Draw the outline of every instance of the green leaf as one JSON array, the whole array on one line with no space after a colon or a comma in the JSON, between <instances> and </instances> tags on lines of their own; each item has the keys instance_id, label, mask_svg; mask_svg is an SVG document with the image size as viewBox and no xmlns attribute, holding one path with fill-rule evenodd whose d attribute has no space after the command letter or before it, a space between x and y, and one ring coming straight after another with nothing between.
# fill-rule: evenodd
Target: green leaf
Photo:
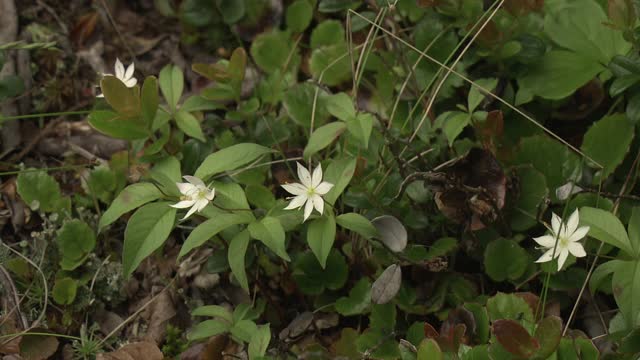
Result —
<instances>
[{"instance_id":1,"label":"green leaf","mask_svg":"<svg viewBox=\"0 0 640 360\"><path fill-rule=\"evenodd\" d=\"M267 73L272 73L282 68L286 63L291 51L291 44L283 32L276 31L272 31L270 32L264 32L257 36L252 43L250 52L256 64L261 69Z\"/></svg>"},{"instance_id":2,"label":"green leaf","mask_svg":"<svg viewBox=\"0 0 640 360\"><path fill-rule=\"evenodd\" d=\"M171 196L180 197L181 195L177 186L176 183L181 181L180 161L175 156L170 156L157 161L156 163L149 173L150 177L162 191L163 193Z\"/></svg>"},{"instance_id":3,"label":"green leaf","mask_svg":"<svg viewBox=\"0 0 640 360\"><path fill-rule=\"evenodd\" d=\"M534 168L530 166L519 167L515 170L519 183L519 195L515 202L513 210L509 219L513 230L520 231L525 231L537 224L536 217L540 205L549 194L545 176Z\"/></svg>"},{"instance_id":4,"label":"green leaf","mask_svg":"<svg viewBox=\"0 0 640 360\"><path fill-rule=\"evenodd\" d=\"M348 277L348 266L343 255L335 249L332 249L327 259L327 266L323 269L316 259L314 254L310 252L306 252L297 257L293 264L293 278L300 289L304 294L311 295L321 295L325 289L337 290L343 287Z\"/></svg>"},{"instance_id":5,"label":"green leaf","mask_svg":"<svg viewBox=\"0 0 640 360\"><path fill-rule=\"evenodd\" d=\"M71 305L76 297L78 284L76 280L68 277L61 278L57 279L56 278L52 291L53 300L57 303L61 305Z\"/></svg>"},{"instance_id":6,"label":"green leaf","mask_svg":"<svg viewBox=\"0 0 640 360\"><path fill-rule=\"evenodd\" d=\"M343 121L347 121L357 116L352 99L345 93L341 92L333 95L327 98L326 106L330 114Z\"/></svg>"},{"instance_id":7,"label":"green leaf","mask_svg":"<svg viewBox=\"0 0 640 360\"><path fill-rule=\"evenodd\" d=\"M452 111L444 113L437 118L435 124L436 128L441 128L447 139L450 146L452 145L455 140L462 132L465 127L470 124L471 119L471 115L467 113L458 111Z\"/></svg>"},{"instance_id":8,"label":"green leaf","mask_svg":"<svg viewBox=\"0 0 640 360\"><path fill-rule=\"evenodd\" d=\"M329 13L338 12L359 6L362 3L359 1L332 0L320 0L318 7L318 12Z\"/></svg>"},{"instance_id":9,"label":"green leaf","mask_svg":"<svg viewBox=\"0 0 640 360\"><path fill-rule=\"evenodd\" d=\"M348 297L342 297L337 300L335 304L335 308L338 313L344 316L352 316L364 313L371 303L371 283L366 278L362 278L357 282L349 292Z\"/></svg>"},{"instance_id":10,"label":"green leaf","mask_svg":"<svg viewBox=\"0 0 640 360\"><path fill-rule=\"evenodd\" d=\"M631 143L634 137L634 125L622 114L614 114L603 118L595 123L589 128L584 137L583 143L581 148L583 152L601 165L603 169L597 172L592 180L593 184L598 184L601 180L605 180L623 161L630 148ZM609 139L617 139L613 142Z\"/></svg>"},{"instance_id":11,"label":"green leaf","mask_svg":"<svg viewBox=\"0 0 640 360\"><path fill-rule=\"evenodd\" d=\"M406 229L400 220L393 216L389 215L383 215L372 219L372 224L377 230L379 236L378 237L383 244L390 250L396 253L401 252L407 247L408 237Z\"/></svg>"},{"instance_id":12,"label":"green leaf","mask_svg":"<svg viewBox=\"0 0 640 360\"><path fill-rule=\"evenodd\" d=\"M57 233L56 242L62 257L60 265L63 270L73 270L82 264L91 251L95 248L96 238L94 231L84 222L80 220L73 220L65 222Z\"/></svg>"},{"instance_id":13,"label":"green leaf","mask_svg":"<svg viewBox=\"0 0 640 360\"><path fill-rule=\"evenodd\" d=\"M240 340L243 342L250 342L251 338L258 330L257 326L254 321L248 320L241 320L234 323L230 330L231 335L235 338Z\"/></svg>"},{"instance_id":14,"label":"green leaf","mask_svg":"<svg viewBox=\"0 0 640 360\"><path fill-rule=\"evenodd\" d=\"M556 316L548 316L541 321L536 328L534 336L540 345L540 348L532 359L537 360L547 360L557 348L560 342L562 335L562 319Z\"/></svg>"},{"instance_id":15,"label":"green leaf","mask_svg":"<svg viewBox=\"0 0 640 360\"><path fill-rule=\"evenodd\" d=\"M27 205L32 208L37 208L45 212L50 212L59 210L62 198L61 191L59 185L55 179L44 171L31 171L35 169L27 169L27 171L20 173L17 178L17 191L20 196Z\"/></svg>"},{"instance_id":16,"label":"green leaf","mask_svg":"<svg viewBox=\"0 0 640 360\"><path fill-rule=\"evenodd\" d=\"M249 143L241 143L233 145L218 151L208 156L197 169L194 176L198 177L202 179L227 171L234 170L250 163L262 156L273 151L268 148L257 144Z\"/></svg>"},{"instance_id":17,"label":"green leaf","mask_svg":"<svg viewBox=\"0 0 640 360\"><path fill-rule=\"evenodd\" d=\"M322 150L328 146L344 132L346 128L346 124L342 122L332 122L317 129L312 133L304 150L303 155L306 159L321 150Z\"/></svg>"},{"instance_id":18,"label":"green leaf","mask_svg":"<svg viewBox=\"0 0 640 360\"><path fill-rule=\"evenodd\" d=\"M530 164L537 170L545 176L548 189L556 189L564 184L569 180L574 179L579 172L580 166L580 161L577 155L571 151L564 145L546 136L540 135L537 135L524 138L520 141L520 147L515 157L515 164ZM553 200L557 200L554 190L550 195Z\"/></svg>"},{"instance_id":19,"label":"green leaf","mask_svg":"<svg viewBox=\"0 0 640 360\"><path fill-rule=\"evenodd\" d=\"M208 305L206 306L202 306L197 308L192 311L192 316L201 316L216 317L226 321L231 324L233 320L231 311L224 307L216 305Z\"/></svg>"},{"instance_id":20,"label":"green leaf","mask_svg":"<svg viewBox=\"0 0 640 360\"><path fill-rule=\"evenodd\" d=\"M162 193L158 190L156 186L150 183L137 183L129 186L122 190L107 210L102 216L99 223L99 231L100 231L115 221L124 214L138 207L162 197Z\"/></svg>"},{"instance_id":21,"label":"green leaf","mask_svg":"<svg viewBox=\"0 0 640 360\"><path fill-rule=\"evenodd\" d=\"M337 224L344 228L355 232L367 239L371 239L378 236L378 232L369 219L359 214L355 213L346 213L338 216L336 219Z\"/></svg>"},{"instance_id":22,"label":"green leaf","mask_svg":"<svg viewBox=\"0 0 640 360\"><path fill-rule=\"evenodd\" d=\"M307 241L309 246L323 268L325 268L327 260L336 236L336 225L335 218L329 214L326 215L314 220L309 223L307 233Z\"/></svg>"},{"instance_id":23,"label":"green leaf","mask_svg":"<svg viewBox=\"0 0 640 360\"><path fill-rule=\"evenodd\" d=\"M352 75L352 69L350 61L348 45L343 41L333 45L327 46L323 46L314 50L309 61L309 69L314 78L323 84L330 86L337 86L351 79Z\"/></svg>"},{"instance_id":24,"label":"green leaf","mask_svg":"<svg viewBox=\"0 0 640 360\"><path fill-rule=\"evenodd\" d=\"M636 328L640 323L640 261L635 260L633 261L621 261L613 274L612 284L614 297L619 308L624 317L628 328Z\"/></svg>"},{"instance_id":25,"label":"green leaf","mask_svg":"<svg viewBox=\"0 0 640 360\"><path fill-rule=\"evenodd\" d=\"M275 253L283 259L287 261L291 261L286 251L285 242L285 232L280 222L277 218L267 216L259 221L251 223L248 227L251 237L260 241Z\"/></svg>"},{"instance_id":26,"label":"green leaf","mask_svg":"<svg viewBox=\"0 0 640 360\"><path fill-rule=\"evenodd\" d=\"M116 138L130 140L144 139L149 137L149 132L138 118L126 118L119 114L112 111L97 110L90 113L88 119L90 125L98 131L106 135Z\"/></svg>"},{"instance_id":27,"label":"green leaf","mask_svg":"<svg viewBox=\"0 0 640 360\"><path fill-rule=\"evenodd\" d=\"M164 97L172 112L175 112L183 91L184 85L184 76L182 70L175 65L169 64L162 69L159 75L160 88Z\"/></svg>"},{"instance_id":28,"label":"green leaf","mask_svg":"<svg viewBox=\"0 0 640 360\"><path fill-rule=\"evenodd\" d=\"M476 86L476 84L481 87L489 91L493 91L497 85L499 79L491 78L485 78L474 80L475 84L472 85L468 95L468 107L467 109L469 113L473 113L477 107L485 98L487 96L486 93Z\"/></svg>"},{"instance_id":29,"label":"green leaf","mask_svg":"<svg viewBox=\"0 0 640 360\"><path fill-rule=\"evenodd\" d=\"M178 259L190 252L192 250L200 246L223 230L233 225L244 224L249 222L246 216L232 213L220 213L214 217L200 224L190 232L182 247L178 256Z\"/></svg>"},{"instance_id":30,"label":"green leaf","mask_svg":"<svg viewBox=\"0 0 640 360\"><path fill-rule=\"evenodd\" d=\"M443 354L437 342L433 339L423 339L418 348L417 356L417 360L440 360L444 359Z\"/></svg>"},{"instance_id":31,"label":"green leaf","mask_svg":"<svg viewBox=\"0 0 640 360\"><path fill-rule=\"evenodd\" d=\"M589 286L593 294L598 290L600 290L603 283L610 275L617 271L618 267L622 264L622 260L613 260L600 264L594 271L589 281Z\"/></svg>"},{"instance_id":32,"label":"green leaf","mask_svg":"<svg viewBox=\"0 0 640 360\"><path fill-rule=\"evenodd\" d=\"M311 33L310 42L311 48L314 49L324 46L329 46L338 43L344 42L346 38L344 29L340 21L334 19L330 19L322 22L315 27Z\"/></svg>"},{"instance_id":33,"label":"green leaf","mask_svg":"<svg viewBox=\"0 0 640 360\"><path fill-rule=\"evenodd\" d=\"M630 44L624 40L622 32L613 29L605 24L609 21L601 6L595 0L578 0L571 2L557 2L554 8L547 9L545 13L544 32L556 43L564 48L572 50L581 56L606 65L615 55L624 54L631 48Z\"/></svg>"},{"instance_id":34,"label":"green leaf","mask_svg":"<svg viewBox=\"0 0 640 360\"><path fill-rule=\"evenodd\" d=\"M623 225L617 217L610 212L600 209L589 207L582 207L579 212L581 225L590 226L589 236L614 246L624 251L631 256L638 257L640 254L634 248L631 243Z\"/></svg>"},{"instance_id":35,"label":"green leaf","mask_svg":"<svg viewBox=\"0 0 640 360\"><path fill-rule=\"evenodd\" d=\"M238 87L237 92L239 95L241 83L244 79L246 71L247 56L246 51L241 47L237 47L233 52L229 61L227 69L228 72L232 78L232 84L234 87Z\"/></svg>"},{"instance_id":36,"label":"green leaf","mask_svg":"<svg viewBox=\"0 0 640 360\"><path fill-rule=\"evenodd\" d=\"M158 202L143 206L134 213L127 224L124 236L123 259L122 264L125 277L129 277L142 261L152 253L163 245L173 228L177 209L170 207L168 202Z\"/></svg>"},{"instance_id":37,"label":"green leaf","mask_svg":"<svg viewBox=\"0 0 640 360\"><path fill-rule=\"evenodd\" d=\"M599 73L605 70L604 66L590 58L570 51L560 50L553 50L546 53L540 61L531 65L524 77L518 78L518 83L521 89L525 89L530 92L543 98L555 100L564 98L570 95L576 90L590 81Z\"/></svg>"},{"instance_id":38,"label":"green leaf","mask_svg":"<svg viewBox=\"0 0 640 360\"><path fill-rule=\"evenodd\" d=\"M323 124L328 119L329 115L326 104L328 95L325 91L309 83L306 82L297 84L288 88L284 94L283 105L290 117L299 125L309 128L313 114L313 104L316 91L318 91L317 103L315 110L315 125Z\"/></svg>"},{"instance_id":39,"label":"green leaf","mask_svg":"<svg viewBox=\"0 0 640 360\"><path fill-rule=\"evenodd\" d=\"M514 294L506 294L500 292L487 300L487 310L492 322L499 319L506 319L517 320L526 326L530 326L534 321L533 312L530 306L520 297Z\"/></svg>"},{"instance_id":40,"label":"green leaf","mask_svg":"<svg viewBox=\"0 0 640 360\"><path fill-rule=\"evenodd\" d=\"M188 340L193 341L203 339L207 339L214 336L227 332L230 328L230 324L219 320L207 320L197 324L187 335Z\"/></svg>"},{"instance_id":41,"label":"green leaf","mask_svg":"<svg viewBox=\"0 0 640 360\"><path fill-rule=\"evenodd\" d=\"M634 250L634 254L640 254L640 207L634 206L632 209L630 218L628 224L628 234L630 241L631 246Z\"/></svg>"},{"instance_id":42,"label":"green leaf","mask_svg":"<svg viewBox=\"0 0 640 360\"><path fill-rule=\"evenodd\" d=\"M271 338L271 333L269 325L260 325L253 334L250 339L248 347L248 354L250 359L256 359L260 357L264 356L268 348Z\"/></svg>"},{"instance_id":43,"label":"green leaf","mask_svg":"<svg viewBox=\"0 0 640 360\"><path fill-rule=\"evenodd\" d=\"M313 8L308 0L296 0L287 8L286 15L286 23L288 29L295 33L301 33L308 27L311 22L313 15Z\"/></svg>"},{"instance_id":44,"label":"green leaf","mask_svg":"<svg viewBox=\"0 0 640 360\"><path fill-rule=\"evenodd\" d=\"M137 87L129 88L120 80L114 76L108 75L101 80L100 85L107 103L120 115L124 117L135 117L140 115L141 109L140 99L138 96L136 89L139 90Z\"/></svg>"},{"instance_id":45,"label":"green leaf","mask_svg":"<svg viewBox=\"0 0 640 360\"><path fill-rule=\"evenodd\" d=\"M246 186L245 190L247 198L250 204L258 208L267 209L271 209L276 204L276 200L274 195L272 191L268 188L262 185L252 185L254 184Z\"/></svg>"},{"instance_id":46,"label":"green leaf","mask_svg":"<svg viewBox=\"0 0 640 360\"><path fill-rule=\"evenodd\" d=\"M346 158L333 160L329 165L324 173L324 180L334 185L330 191L324 196L324 200L329 204L333 205L337 199L343 192L350 183L355 171L357 163L357 159L354 157L348 157Z\"/></svg>"},{"instance_id":47,"label":"green leaf","mask_svg":"<svg viewBox=\"0 0 640 360\"><path fill-rule=\"evenodd\" d=\"M514 241L509 239L499 238L488 244L485 250L484 257L484 261L485 271L493 281L499 282L507 280L515 280L523 275L529 263L529 258L526 251ZM509 258L509 262L504 260Z\"/></svg>"},{"instance_id":48,"label":"green leaf","mask_svg":"<svg viewBox=\"0 0 640 360\"><path fill-rule=\"evenodd\" d=\"M248 293L249 291L248 282L245 267L245 257L250 238L250 233L246 230L244 230L239 233L229 242L228 255L228 262L234 276L243 289Z\"/></svg>"},{"instance_id":49,"label":"green leaf","mask_svg":"<svg viewBox=\"0 0 640 360\"><path fill-rule=\"evenodd\" d=\"M357 117L347 120L347 129L354 137L360 141L363 149L367 149L368 147L369 141L373 127L374 119L373 115L366 113L362 113L357 115Z\"/></svg>"},{"instance_id":50,"label":"green leaf","mask_svg":"<svg viewBox=\"0 0 640 360\"><path fill-rule=\"evenodd\" d=\"M141 107L142 111L141 114L146 126L146 128L150 128L156 115L158 108L159 104L158 87L158 81L154 76L150 76L145 79L142 89L141 96Z\"/></svg>"},{"instance_id":51,"label":"green leaf","mask_svg":"<svg viewBox=\"0 0 640 360\"><path fill-rule=\"evenodd\" d=\"M181 109L175 113L175 118L177 126L186 134L190 136L203 142L206 141L200 125L200 122L190 113Z\"/></svg>"},{"instance_id":52,"label":"green leaf","mask_svg":"<svg viewBox=\"0 0 640 360\"><path fill-rule=\"evenodd\" d=\"M222 19L224 23L229 25L234 24L240 20L245 14L245 0L216 0L216 6L222 15Z\"/></svg>"}]
</instances>

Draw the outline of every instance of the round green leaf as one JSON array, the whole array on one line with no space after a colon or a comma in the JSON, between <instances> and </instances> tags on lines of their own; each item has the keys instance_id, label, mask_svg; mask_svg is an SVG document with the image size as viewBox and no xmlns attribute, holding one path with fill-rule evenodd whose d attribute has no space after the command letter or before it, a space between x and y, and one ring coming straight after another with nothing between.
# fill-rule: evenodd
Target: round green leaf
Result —
<instances>
[{"instance_id":1,"label":"round green leaf","mask_svg":"<svg viewBox=\"0 0 640 360\"><path fill-rule=\"evenodd\" d=\"M257 36L252 43L250 51L255 63L264 71L268 73L272 73L280 68L284 67L291 50L291 44L283 33L275 31L263 33Z\"/></svg>"},{"instance_id":2,"label":"round green leaf","mask_svg":"<svg viewBox=\"0 0 640 360\"><path fill-rule=\"evenodd\" d=\"M312 19L313 13L313 8L309 2L309 0L297 0L287 7L286 18L286 23L288 29L295 33L300 33L304 31L309 25Z\"/></svg>"},{"instance_id":3,"label":"round green leaf","mask_svg":"<svg viewBox=\"0 0 640 360\"><path fill-rule=\"evenodd\" d=\"M58 249L62 256L60 263L63 270L72 270L81 265L88 254L94 249L96 242L96 237L92 228L81 220L72 220L65 223L57 234L56 241Z\"/></svg>"},{"instance_id":4,"label":"round green leaf","mask_svg":"<svg viewBox=\"0 0 640 360\"><path fill-rule=\"evenodd\" d=\"M523 275L529 263L529 258L526 251L514 241L509 239L499 238L488 244L485 250L484 257L484 264L486 273L495 281L515 280Z\"/></svg>"},{"instance_id":5,"label":"round green leaf","mask_svg":"<svg viewBox=\"0 0 640 360\"><path fill-rule=\"evenodd\" d=\"M52 291L52 295L55 302L61 305L68 305L72 304L76 296L77 290L77 281L68 277L56 279Z\"/></svg>"}]
</instances>

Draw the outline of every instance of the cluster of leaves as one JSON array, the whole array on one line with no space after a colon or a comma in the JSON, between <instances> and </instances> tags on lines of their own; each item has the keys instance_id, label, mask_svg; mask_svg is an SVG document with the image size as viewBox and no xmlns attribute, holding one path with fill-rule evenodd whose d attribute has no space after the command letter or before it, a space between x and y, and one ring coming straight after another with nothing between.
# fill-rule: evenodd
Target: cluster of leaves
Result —
<instances>
[{"instance_id":1,"label":"cluster of leaves","mask_svg":"<svg viewBox=\"0 0 640 360\"><path fill-rule=\"evenodd\" d=\"M65 214L55 237L60 265L53 291L54 300L61 305L73 304L78 286L90 281L79 273L96 246L96 239L108 236L125 219L122 252L123 275L130 278L145 259L160 251L171 234L184 234L178 260L205 246L214 249L206 268L212 273L230 273L229 282L258 297L253 305L241 304L232 309L214 303L196 308L191 315L210 318L192 326L188 338L193 342L222 334L247 347L250 359L276 357L283 346L298 357L310 352L350 358L413 359L596 359L601 355L586 335L573 327L572 308L579 299L567 292L587 285L597 298L613 300L619 310L606 326L610 339L619 345L612 356L636 357L640 307L634 297L640 296L640 214L633 194L638 171L636 132L640 115L640 60L632 49L638 49L637 4L630 0L512 0L491 2L458 0L426 1L386 1L298 0L287 2L286 10L264 1L184 0L177 9L168 1L155 1L162 15L178 17L184 26L185 42L201 37L214 43L235 32L244 43L223 60L193 64L191 70L210 82L206 88L185 95L185 70L170 64L131 89L114 76L105 76L100 83L106 101L98 101L89 118L90 125L103 134L130 141L131 152L114 156L108 165L92 169L83 184L88 197L73 198L76 205L107 206L97 225L72 217L72 199L64 196L56 180L44 172L28 170L17 177L18 193L34 210ZM530 237L542 235L550 212L568 214L579 208L581 224L590 226L586 261L572 256L559 272L555 263L534 263L540 254ZM332 189L324 196L325 210L304 222L301 211L289 210L280 184L294 181L294 161L321 166ZM278 307L290 307L300 313L337 313L342 327L338 340L328 349L319 344L297 347L291 333L280 332L277 348L272 333L292 321ZM215 189L215 199L195 216L180 224L175 204L182 195L177 185L185 175L198 177ZM265 277L281 296L306 299L299 304L275 304L262 289ZM130 162L147 166L139 181L126 185L123 168ZM313 315L295 319L307 325L295 331L300 336L313 324ZM283 25L264 27L283 14ZM544 313L551 303L559 306L554 315ZM572 138L571 145L555 133ZM442 323L438 332L431 324Z\"/></svg>"}]
</instances>

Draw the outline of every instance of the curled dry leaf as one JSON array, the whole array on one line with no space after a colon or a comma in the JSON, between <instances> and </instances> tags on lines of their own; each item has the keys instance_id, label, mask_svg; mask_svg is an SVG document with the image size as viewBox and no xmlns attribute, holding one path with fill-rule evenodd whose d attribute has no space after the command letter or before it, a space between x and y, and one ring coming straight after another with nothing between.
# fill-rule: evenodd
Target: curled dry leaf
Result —
<instances>
[{"instance_id":1,"label":"curled dry leaf","mask_svg":"<svg viewBox=\"0 0 640 360\"><path fill-rule=\"evenodd\" d=\"M473 231L485 228L487 224L497 220L498 212L503 208L505 203L507 179L499 163L491 152L477 148L473 148L465 155L448 164L439 172L428 173L428 185L435 193L434 199L438 208L446 217L455 222L465 224Z\"/></svg>"},{"instance_id":2,"label":"curled dry leaf","mask_svg":"<svg viewBox=\"0 0 640 360\"><path fill-rule=\"evenodd\" d=\"M408 238L407 231L403 224L396 218L390 215L384 215L374 219L371 221L378 231L380 240L393 252L400 252L404 250L407 245L407 240Z\"/></svg>"},{"instance_id":3,"label":"curled dry leaf","mask_svg":"<svg viewBox=\"0 0 640 360\"><path fill-rule=\"evenodd\" d=\"M400 289L402 278L401 267L396 264L392 264L383 271L383 272L373 284L371 291L371 299L374 304L386 304L394 298Z\"/></svg>"}]
</instances>

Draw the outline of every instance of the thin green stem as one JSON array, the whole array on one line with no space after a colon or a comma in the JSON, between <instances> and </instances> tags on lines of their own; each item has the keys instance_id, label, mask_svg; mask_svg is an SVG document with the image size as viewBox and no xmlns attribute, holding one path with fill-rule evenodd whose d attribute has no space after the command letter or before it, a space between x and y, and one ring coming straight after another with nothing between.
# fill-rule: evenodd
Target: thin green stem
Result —
<instances>
[{"instance_id":1,"label":"thin green stem","mask_svg":"<svg viewBox=\"0 0 640 360\"><path fill-rule=\"evenodd\" d=\"M0 117L0 123L11 120L24 119L28 119L48 117L55 117L73 115L83 115L91 113L91 110L84 110L80 111L76 111L58 112L45 113L33 114L13 116L4 117Z\"/></svg>"}]
</instances>

